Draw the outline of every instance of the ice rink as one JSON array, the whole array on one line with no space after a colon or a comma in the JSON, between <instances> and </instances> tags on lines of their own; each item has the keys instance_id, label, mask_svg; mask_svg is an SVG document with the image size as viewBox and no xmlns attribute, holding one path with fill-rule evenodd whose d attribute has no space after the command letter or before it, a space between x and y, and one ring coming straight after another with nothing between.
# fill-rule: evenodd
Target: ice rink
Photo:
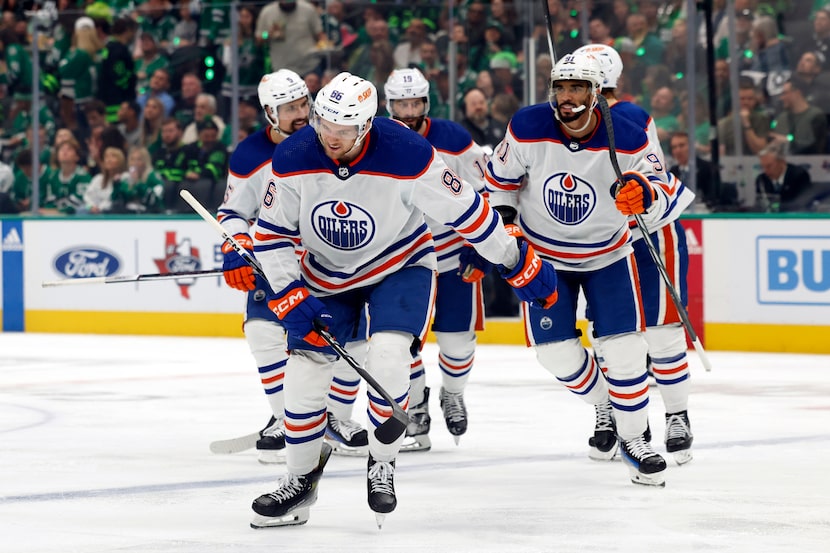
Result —
<instances>
[{"instance_id":1,"label":"ice rink","mask_svg":"<svg viewBox=\"0 0 830 553\"><path fill-rule=\"evenodd\" d=\"M593 409L565 391L536 361L531 349L506 346L480 346L466 396L471 427L457 447L446 430L435 393L431 402L433 450L400 455L396 477L398 505L379 532L366 502L365 458L332 457L320 486L319 498L305 526L251 530L251 500L273 489L285 466L259 464L254 450L234 455L211 455L208 443L258 430L268 419L268 408L244 340L0 333L0 551L5 553L192 552L502 552L830 552L830 356L709 352L714 368L707 374L691 351L693 385L690 414L695 440L693 462L678 468L670 457L665 489L635 486L622 462L594 462L587 458L587 439L593 427ZM650 419L657 449L663 454L663 405L652 387ZM440 387L434 344L425 349L429 386ZM365 401L361 390L359 417L363 423Z\"/></svg>"}]
</instances>

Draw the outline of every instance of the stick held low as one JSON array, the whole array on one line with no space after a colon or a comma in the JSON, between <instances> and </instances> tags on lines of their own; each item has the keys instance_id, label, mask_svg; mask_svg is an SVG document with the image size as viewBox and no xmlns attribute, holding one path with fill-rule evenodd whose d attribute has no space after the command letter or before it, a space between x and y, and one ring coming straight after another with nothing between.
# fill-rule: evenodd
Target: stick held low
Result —
<instances>
[{"instance_id":1,"label":"stick held low","mask_svg":"<svg viewBox=\"0 0 830 553\"><path fill-rule=\"evenodd\" d=\"M334 338L327 330L315 322L315 329L336 353L345 359L352 369L371 386L390 406L393 412L391 417L375 429L375 435L383 444L390 444L404 434L409 420L408 415L394 399ZM181 190L180 195L201 217L215 229L254 270L257 274L267 279L263 270L258 261L245 250L198 201L186 190Z\"/></svg>"},{"instance_id":2,"label":"stick held low","mask_svg":"<svg viewBox=\"0 0 830 553\"><path fill-rule=\"evenodd\" d=\"M223 275L221 269L188 271L172 273L158 273L126 275L103 277L72 278L53 281L42 281L42 287L52 287L70 285L106 284L165 280L173 280L219 276Z\"/></svg>"}]
</instances>

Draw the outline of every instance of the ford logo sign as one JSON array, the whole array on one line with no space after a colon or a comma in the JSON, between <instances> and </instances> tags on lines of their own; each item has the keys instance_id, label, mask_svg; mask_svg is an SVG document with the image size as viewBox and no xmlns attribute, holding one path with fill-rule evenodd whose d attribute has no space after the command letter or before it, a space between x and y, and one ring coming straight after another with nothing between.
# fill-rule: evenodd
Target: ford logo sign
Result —
<instances>
[{"instance_id":1,"label":"ford logo sign","mask_svg":"<svg viewBox=\"0 0 830 553\"><path fill-rule=\"evenodd\" d=\"M68 278L106 277L117 273L120 268L120 262L116 255L102 249L91 247L75 247L60 254L55 258L54 267L58 273Z\"/></svg>"}]
</instances>

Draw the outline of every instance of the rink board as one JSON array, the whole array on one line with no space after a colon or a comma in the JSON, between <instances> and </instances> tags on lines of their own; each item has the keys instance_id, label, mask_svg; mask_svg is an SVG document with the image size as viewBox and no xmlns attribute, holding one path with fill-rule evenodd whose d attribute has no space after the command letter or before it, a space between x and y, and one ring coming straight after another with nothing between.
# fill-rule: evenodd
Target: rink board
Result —
<instances>
[{"instance_id":1,"label":"rink board","mask_svg":"<svg viewBox=\"0 0 830 553\"><path fill-rule=\"evenodd\" d=\"M245 295L224 285L221 277L134 283L42 287L42 282L85 276L110 276L221 268L220 237L198 217L159 218L107 217L29 219L10 217L2 219L2 255L0 259L2 320L4 331L205 336L240 336ZM706 349L716 350L771 351L829 353L830 307L830 218L697 216L684 221L691 256L689 314ZM493 319L479 336L480 343L525 344L524 328L519 320Z\"/></svg>"}]
</instances>

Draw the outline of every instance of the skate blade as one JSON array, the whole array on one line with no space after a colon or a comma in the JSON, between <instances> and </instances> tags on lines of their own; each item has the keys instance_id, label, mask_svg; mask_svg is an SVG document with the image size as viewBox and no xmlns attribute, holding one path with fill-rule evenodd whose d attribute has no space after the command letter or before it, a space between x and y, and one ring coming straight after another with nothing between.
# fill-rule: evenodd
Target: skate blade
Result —
<instances>
[{"instance_id":1,"label":"skate blade","mask_svg":"<svg viewBox=\"0 0 830 553\"><path fill-rule=\"evenodd\" d=\"M604 452L595 447L590 447L588 455L590 459L597 461L613 461L617 455L618 449L618 444L614 443L616 444L608 451Z\"/></svg>"},{"instance_id":2,"label":"skate blade","mask_svg":"<svg viewBox=\"0 0 830 553\"><path fill-rule=\"evenodd\" d=\"M340 456L361 457L367 457L369 453L368 445L356 447L346 445L334 440L326 439L326 441L332 448L332 454Z\"/></svg>"},{"instance_id":3,"label":"skate blade","mask_svg":"<svg viewBox=\"0 0 830 553\"><path fill-rule=\"evenodd\" d=\"M691 461L693 458L692 450L690 449L683 450L672 452L675 461L678 466L681 466Z\"/></svg>"},{"instance_id":4,"label":"skate blade","mask_svg":"<svg viewBox=\"0 0 830 553\"><path fill-rule=\"evenodd\" d=\"M377 513L375 513L376 523L378 527L379 530L382 530L382 526L386 516L385 514Z\"/></svg>"},{"instance_id":5,"label":"skate blade","mask_svg":"<svg viewBox=\"0 0 830 553\"><path fill-rule=\"evenodd\" d=\"M278 450L258 450L259 453L258 460L259 463L267 465L276 464L285 464L285 449L280 449Z\"/></svg>"},{"instance_id":6,"label":"skate blade","mask_svg":"<svg viewBox=\"0 0 830 553\"><path fill-rule=\"evenodd\" d=\"M299 525L305 524L309 520L310 512L309 507L304 507L291 512L279 517L268 517L256 514L250 524L251 528L255 529L259 529L275 527Z\"/></svg>"},{"instance_id":7,"label":"skate blade","mask_svg":"<svg viewBox=\"0 0 830 553\"><path fill-rule=\"evenodd\" d=\"M664 470L657 473L647 474L640 473L637 469L632 466L629 466L629 472L632 483L640 485L665 488L665 483Z\"/></svg>"},{"instance_id":8,"label":"skate blade","mask_svg":"<svg viewBox=\"0 0 830 553\"><path fill-rule=\"evenodd\" d=\"M453 435L453 439L455 443L455 444L457 447L460 443L460 435Z\"/></svg>"},{"instance_id":9,"label":"skate blade","mask_svg":"<svg viewBox=\"0 0 830 553\"><path fill-rule=\"evenodd\" d=\"M428 435L424 434L423 435L413 436L406 436L403 441L399 451L404 452L429 451L431 448L431 441Z\"/></svg>"}]
</instances>

